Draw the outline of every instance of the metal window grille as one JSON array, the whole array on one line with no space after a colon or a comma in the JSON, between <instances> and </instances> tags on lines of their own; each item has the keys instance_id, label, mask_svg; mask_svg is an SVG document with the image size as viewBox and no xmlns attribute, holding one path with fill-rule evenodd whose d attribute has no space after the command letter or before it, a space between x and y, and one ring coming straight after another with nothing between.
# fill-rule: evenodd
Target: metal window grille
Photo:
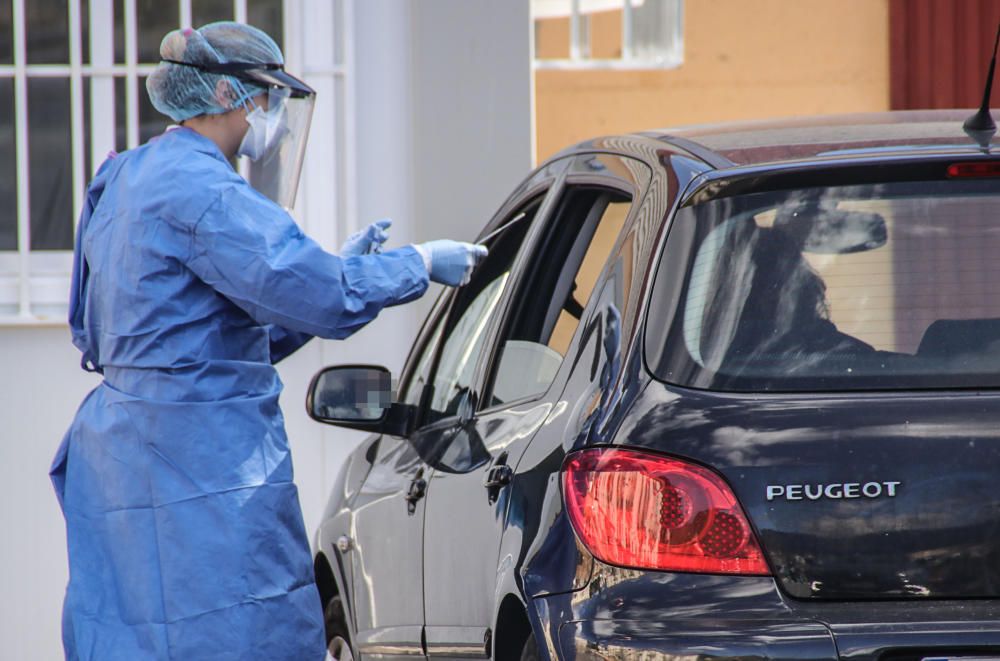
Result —
<instances>
[{"instance_id":1,"label":"metal window grille","mask_svg":"<svg viewBox=\"0 0 1000 661\"><path fill-rule=\"evenodd\" d=\"M683 61L683 0L531 0L535 50L533 61L536 69L659 69L679 66ZM619 26L616 36L609 45L604 37L607 25ZM568 32L566 42L553 48L552 40L561 37L563 32Z\"/></svg>"},{"instance_id":2,"label":"metal window grille","mask_svg":"<svg viewBox=\"0 0 1000 661\"><path fill-rule=\"evenodd\" d=\"M340 218L353 218L353 196L339 194L353 189L353 117L346 99L350 98L350 24L353 0L316 3L307 0L0 0L0 324L65 324L74 232L83 203L87 181L112 150L132 149L163 130L171 121L151 108L143 83L157 63L160 38L171 29L222 20L248 22L272 34L283 48L289 68L304 75L321 93L314 117L312 141L324 141L329 148L310 150L299 196L299 210L322 209L328 219L332 208L341 212ZM66 118L66 122L46 124L46 117ZM66 197L61 206L48 198ZM336 227L325 231L335 239Z\"/></svg>"}]
</instances>

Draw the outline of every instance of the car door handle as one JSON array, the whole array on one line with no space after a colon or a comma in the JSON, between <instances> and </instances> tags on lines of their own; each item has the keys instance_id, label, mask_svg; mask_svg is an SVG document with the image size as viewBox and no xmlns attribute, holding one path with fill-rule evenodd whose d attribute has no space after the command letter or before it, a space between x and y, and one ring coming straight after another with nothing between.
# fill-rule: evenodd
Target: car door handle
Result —
<instances>
[{"instance_id":1,"label":"car door handle","mask_svg":"<svg viewBox=\"0 0 1000 661\"><path fill-rule=\"evenodd\" d=\"M501 489L511 483L513 475L513 470L507 463L507 454L505 451L497 458L487 471L484 481L484 486L487 490L489 503L492 505L498 500Z\"/></svg>"},{"instance_id":2,"label":"car door handle","mask_svg":"<svg viewBox=\"0 0 1000 661\"><path fill-rule=\"evenodd\" d=\"M513 475L513 471L510 466L503 464L492 466L488 471L484 485L487 489L494 488L502 488L510 483Z\"/></svg>"},{"instance_id":3,"label":"car door handle","mask_svg":"<svg viewBox=\"0 0 1000 661\"><path fill-rule=\"evenodd\" d=\"M422 468L411 482L404 498L407 504L407 510L409 515L413 515L416 509L416 505L419 500L423 498L426 492L427 482L422 478L423 473Z\"/></svg>"}]
</instances>

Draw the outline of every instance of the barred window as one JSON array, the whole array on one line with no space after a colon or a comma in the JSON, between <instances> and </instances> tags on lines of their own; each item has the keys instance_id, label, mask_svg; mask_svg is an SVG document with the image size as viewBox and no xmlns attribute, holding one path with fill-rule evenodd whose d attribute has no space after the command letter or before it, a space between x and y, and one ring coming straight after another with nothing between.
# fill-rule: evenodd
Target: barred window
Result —
<instances>
[{"instance_id":1,"label":"barred window","mask_svg":"<svg viewBox=\"0 0 1000 661\"><path fill-rule=\"evenodd\" d=\"M531 0L534 40L534 67L547 69L640 69L677 67L683 62L683 0Z\"/></svg>"},{"instance_id":2,"label":"barred window","mask_svg":"<svg viewBox=\"0 0 1000 661\"><path fill-rule=\"evenodd\" d=\"M285 6L281 0L0 0L0 321L5 323L61 321L65 315L75 223L81 210L87 181L109 152L133 148L164 130L170 120L154 110L145 91L145 80L158 61L161 37L174 28L227 19L253 23L283 43Z\"/></svg>"}]
</instances>

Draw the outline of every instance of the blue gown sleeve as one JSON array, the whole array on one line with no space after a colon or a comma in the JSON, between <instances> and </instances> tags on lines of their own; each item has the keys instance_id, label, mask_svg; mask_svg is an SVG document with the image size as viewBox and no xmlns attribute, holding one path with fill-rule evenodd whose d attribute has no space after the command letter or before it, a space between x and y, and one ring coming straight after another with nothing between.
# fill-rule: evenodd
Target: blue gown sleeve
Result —
<instances>
[{"instance_id":1,"label":"blue gown sleeve","mask_svg":"<svg viewBox=\"0 0 1000 661\"><path fill-rule=\"evenodd\" d=\"M289 331L331 339L342 339L362 328L385 307L408 302L421 296L429 285L428 274L420 255L412 245L383 253L342 258L326 252L314 241L305 235L285 211L246 185L226 186L191 228L191 242L187 265L202 280L262 324L273 324Z\"/></svg>"},{"instance_id":2,"label":"blue gown sleeve","mask_svg":"<svg viewBox=\"0 0 1000 661\"><path fill-rule=\"evenodd\" d=\"M112 152L99 168L93 180L88 186L75 239L69 303L69 315L68 319L73 343L82 353L81 366L85 371L103 373L95 341L90 336L85 324L85 312L89 274L89 265L83 253L83 238L91 217L104 191L108 172L117 155Z\"/></svg>"},{"instance_id":3,"label":"blue gown sleeve","mask_svg":"<svg viewBox=\"0 0 1000 661\"><path fill-rule=\"evenodd\" d=\"M272 364L276 364L296 351L314 337L311 334L294 331L273 324L268 326L270 350L270 359Z\"/></svg>"}]
</instances>

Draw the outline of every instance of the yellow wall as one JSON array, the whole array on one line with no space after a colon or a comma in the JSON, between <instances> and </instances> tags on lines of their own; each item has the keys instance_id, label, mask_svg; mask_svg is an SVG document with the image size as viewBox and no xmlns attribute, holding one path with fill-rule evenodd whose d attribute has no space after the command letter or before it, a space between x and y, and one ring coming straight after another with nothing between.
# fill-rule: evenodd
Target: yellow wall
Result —
<instances>
[{"instance_id":1,"label":"yellow wall","mask_svg":"<svg viewBox=\"0 0 1000 661\"><path fill-rule=\"evenodd\" d=\"M690 124L796 115L888 110L889 104L889 57L888 0L689 0L685 1L684 62L678 69L649 71L536 71L535 83L537 156L540 161L566 146L597 135ZM558 54L566 50L567 26L563 20L537 26L536 41L539 53ZM616 29L620 22L604 15L591 24L595 50L605 51L603 30Z\"/></svg>"}]
</instances>

